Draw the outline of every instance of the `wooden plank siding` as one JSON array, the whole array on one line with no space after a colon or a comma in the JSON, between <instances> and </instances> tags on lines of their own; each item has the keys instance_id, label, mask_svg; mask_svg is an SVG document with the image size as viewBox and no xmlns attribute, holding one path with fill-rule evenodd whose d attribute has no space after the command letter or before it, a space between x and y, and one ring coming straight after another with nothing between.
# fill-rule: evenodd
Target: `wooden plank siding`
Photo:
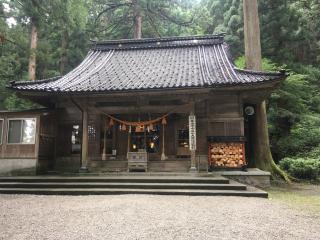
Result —
<instances>
[{"instance_id":1,"label":"wooden plank siding","mask_svg":"<svg viewBox=\"0 0 320 240\"><path fill-rule=\"evenodd\" d=\"M37 159L38 155L37 148L38 150L39 140L39 131L40 115L38 114L29 113L11 112L8 112L4 113L0 113L0 119L3 119L3 126L2 143L0 146L0 158L4 159L5 158L15 158L13 159L20 158L30 158ZM12 144L8 143L8 120L11 119L23 119L26 118L35 118L36 120L36 128L35 143L33 144Z\"/></svg>"}]
</instances>

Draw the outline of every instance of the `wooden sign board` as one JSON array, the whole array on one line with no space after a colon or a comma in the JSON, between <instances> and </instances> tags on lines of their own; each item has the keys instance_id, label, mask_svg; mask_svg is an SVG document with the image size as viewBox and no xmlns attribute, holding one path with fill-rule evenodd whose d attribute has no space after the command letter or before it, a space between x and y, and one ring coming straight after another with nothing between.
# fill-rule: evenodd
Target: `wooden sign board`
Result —
<instances>
[{"instance_id":1,"label":"wooden sign board","mask_svg":"<svg viewBox=\"0 0 320 240\"><path fill-rule=\"evenodd\" d=\"M189 118L189 146L190 150L196 150L196 119L195 115L190 115Z\"/></svg>"}]
</instances>

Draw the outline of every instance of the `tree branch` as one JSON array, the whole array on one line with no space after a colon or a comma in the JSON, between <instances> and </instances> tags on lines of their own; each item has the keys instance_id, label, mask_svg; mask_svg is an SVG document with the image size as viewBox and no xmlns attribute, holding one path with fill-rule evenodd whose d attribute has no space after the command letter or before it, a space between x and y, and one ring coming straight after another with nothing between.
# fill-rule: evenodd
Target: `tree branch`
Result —
<instances>
[{"instance_id":1,"label":"tree branch","mask_svg":"<svg viewBox=\"0 0 320 240\"><path fill-rule=\"evenodd\" d=\"M96 26L96 23L103 14L115 9L125 6L129 6L132 4L130 3L122 3L118 4L108 4L108 7L106 8L98 14L98 15L95 19L94 23Z\"/></svg>"}]
</instances>

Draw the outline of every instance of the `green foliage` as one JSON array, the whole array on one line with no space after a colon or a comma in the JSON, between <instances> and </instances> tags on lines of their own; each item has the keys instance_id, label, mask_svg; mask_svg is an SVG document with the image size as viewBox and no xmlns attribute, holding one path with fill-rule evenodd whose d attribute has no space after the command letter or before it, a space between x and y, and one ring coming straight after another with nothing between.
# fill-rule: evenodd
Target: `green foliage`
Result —
<instances>
[{"instance_id":1,"label":"green foliage","mask_svg":"<svg viewBox=\"0 0 320 240\"><path fill-rule=\"evenodd\" d=\"M294 177L298 179L317 180L320 176L320 158L284 158L280 163L280 167L284 170L288 172L292 177Z\"/></svg>"},{"instance_id":2,"label":"green foliage","mask_svg":"<svg viewBox=\"0 0 320 240\"><path fill-rule=\"evenodd\" d=\"M209 18L211 23L205 27L205 33L209 34L216 33L224 33L226 34L225 38L230 45L233 56L237 57L242 55L244 46L243 41L243 18L242 1L228 0L224 1L220 0L205 0L201 3L206 6L209 12Z\"/></svg>"},{"instance_id":3,"label":"green foliage","mask_svg":"<svg viewBox=\"0 0 320 240\"><path fill-rule=\"evenodd\" d=\"M274 91L268 101L268 113L270 140L272 153L276 161L280 161L283 157L306 156L314 157L320 152L319 148L320 144L320 104L319 100L320 92L319 85L320 73L319 69L313 67L294 64L290 64L295 71L287 69L290 74L286 81L281 84L280 88ZM264 58L262 62L264 71L276 71L286 66L279 67L276 63ZM236 67L245 68L245 58L242 56L235 61Z\"/></svg>"},{"instance_id":4,"label":"green foliage","mask_svg":"<svg viewBox=\"0 0 320 240\"><path fill-rule=\"evenodd\" d=\"M270 59L264 58L262 60L262 70L265 71L277 71L281 69L273 62ZM246 65L245 58L245 56L240 56L235 60L235 64L238 68L243 69L245 69Z\"/></svg>"},{"instance_id":5,"label":"green foliage","mask_svg":"<svg viewBox=\"0 0 320 240\"><path fill-rule=\"evenodd\" d=\"M316 80L311 73L309 75L305 67L304 70L299 73L292 72L285 82L270 97L268 105L268 114L271 146L273 154L276 160L279 160L287 156L294 156L302 153L306 155L307 153L320 144L320 122L319 99L320 90L316 84Z\"/></svg>"},{"instance_id":6,"label":"green foliage","mask_svg":"<svg viewBox=\"0 0 320 240\"><path fill-rule=\"evenodd\" d=\"M29 101L18 98L15 94L11 94L5 99L4 103L6 107L6 109L10 110L25 109L37 108L38 106L35 104Z\"/></svg>"}]
</instances>

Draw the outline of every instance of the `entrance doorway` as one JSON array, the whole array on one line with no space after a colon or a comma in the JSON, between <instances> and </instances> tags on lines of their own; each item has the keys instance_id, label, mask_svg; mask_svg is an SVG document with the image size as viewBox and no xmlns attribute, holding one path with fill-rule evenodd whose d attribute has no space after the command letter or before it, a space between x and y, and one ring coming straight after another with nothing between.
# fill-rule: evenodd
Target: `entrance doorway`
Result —
<instances>
[{"instance_id":1,"label":"entrance doorway","mask_svg":"<svg viewBox=\"0 0 320 240\"><path fill-rule=\"evenodd\" d=\"M160 148L160 135L161 129L160 125L156 125L151 128L149 127L143 128L145 127L138 127L134 128L130 135L130 151L133 152L138 152L145 151L149 153L160 153L161 149Z\"/></svg>"}]
</instances>

